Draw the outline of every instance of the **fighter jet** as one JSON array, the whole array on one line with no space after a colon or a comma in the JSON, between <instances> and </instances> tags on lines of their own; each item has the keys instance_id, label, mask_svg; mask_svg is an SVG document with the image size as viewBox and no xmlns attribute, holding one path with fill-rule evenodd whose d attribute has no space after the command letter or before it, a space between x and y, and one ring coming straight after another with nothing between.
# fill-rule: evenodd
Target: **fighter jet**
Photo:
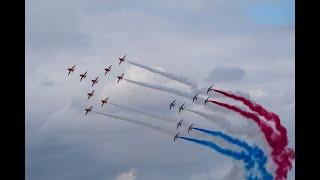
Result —
<instances>
[{"instance_id":1,"label":"fighter jet","mask_svg":"<svg viewBox=\"0 0 320 180\"><path fill-rule=\"evenodd\" d=\"M126 55L121 58L119 58L119 62L120 60L119 65L124 61L125 61Z\"/></svg>"},{"instance_id":2,"label":"fighter jet","mask_svg":"<svg viewBox=\"0 0 320 180\"><path fill-rule=\"evenodd\" d=\"M87 75L87 71L88 72L87 70L84 74L80 74L81 79L80 78L80 82L82 79L85 79Z\"/></svg>"},{"instance_id":3,"label":"fighter jet","mask_svg":"<svg viewBox=\"0 0 320 180\"><path fill-rule=\"evenodd\" d=\"M88 97L88 101L89 99L89 98L93 96L94 95L94 91L95 91L94 89L91 93L87 93Z\"/></svg>"},{"instance_id":4,"label":"fighter jet","mask_svg":"<svg viewBox=\"0 0 320 180\"><path fill-rule=\"evenodd\" d=\"M102 104L101 107L105 104L107 103L109 97L105 98L107 99L101 100Z\"/></svg>"},{"instance_id":5,"label":"fighter jet","mask_svg":"<svg viewBox=\"0 0 320 180\"><path fill-rule=\"evenodd\" d=\"M210 97L211 96L207 97L207 98L204 103L204 107L208 101Z\"/></svg>"},{"instance_id":6,"label":"fighter jet","mask_svg":"<svg viewBox=\"0 0 320 180\"><path fill-rule=\"evenodd\" d=\"M191 124L188 129L188 134L190 131L191 130L193 129L192 125L193 127L193 124Z\"/></svg>"},{"instance_id":7,"label":"fighter jet","mask_svg":"<svg viewBox=\"0 0 320 180\"><path fill-rule=\"evenodd\" d=\"M177 136L181 133L179 131L174 137L174 143L177 139L178 140L179 137Z\"/></svg>"},{"instance_id":8,"label":"fighter jet","mask_svg":"<svg viewBox=\"0 0 320 180\"><path fill-rule=\"evenodd\" d=\"M118 80L117 83L119 83L119 81L123 79L124 73L120 76L117 76Z\"/></svg>"},{"instance_id":9,"label":"fighter jet","mask_svg":"<svg viewBox=\"0 0 320 180\"><path fill-rule=\"evenodd\" d=\"M66 69L69 71L68 74L69 76L71 72L74 72L75 68L76 65L72 66L73 67Z\"/></svg>"},{"instance_id":10,"label":"fighter jet","mask_svg":"<svg viewBox=\"0 0 320 180\"><path fill-rule=\"evenodd\" d=\"M170 103L170 109L175 106L176 99L175 101L174 99L174 101Z\"/></svg>"},{"instance_id":11,"label":"fighter jet","mask_svg":"<svg viewBox=\"0 0 320 180\"><path fill-rule=\"evenodd\" d=\"M177 125L177 129L182 126L182 124L183 120L182 120L180 121L179 121Z\"/></svg>"},{"instance_id":12,"label":"fighter jet","mask_svg":"<svg viewBox=\"0 0 320 180\"><path fill-rule=\"evenodd\" d=\"M105 71L105 76L109 71L110 73L111 69L112 65L108 66L110 67L104 69Z\"/></svg>"},{"instance_id":13,"label":"fighter jet","mask_svg":"<svg viewBox=\"0 0 320 180\"><path fill-rule=\"evenodd\" d=\"M183 104L179 107L179 113L184 110L184 107L185 103Z\"/></svg>"},{"instance_id":14,"label":"fighter jet","mask_svg":"<svg viewBox=\"0 0 320 180\"><path fill-rule=\"evenodd\" d=\"M199 94L200 93L197 94L194 96L192 102L193 100L193 102L197 100L199 98L197 97Z\"/></svg>"},{"instance_id":15,"label":"fighter jet","mask_svg":"<svg viewBox=\"0 0 320 180\"><path fill-rule=\"evenodd\" d=\"M85 115L88 115L86 114L92 111L92 107L94 106L89 107L91 108L87 108L86 107L85 112L86 110Z\"/></svg>"},{"instance_id":16,"label":"fighter jet","mask_svg":"<svg viewBox=\"0 0 320 180\"><path fill-rule=\"evenodd\" d=\"M97 76L96 79L91 80L92 82L92 88L94 85L95 84L98 82L98 77L100 76Z\"/></svg>"},{"instance_id":17,"label":"fighter jet","mask_svg":"<svg viewBox=\"0 0 320 180\"><path fill-rule=\"evenodd\" d=\"M212 85L207 89L207 95L209 92L210 91L214 89L212 87L214 86Z\"/></svg>"}]
</instances>

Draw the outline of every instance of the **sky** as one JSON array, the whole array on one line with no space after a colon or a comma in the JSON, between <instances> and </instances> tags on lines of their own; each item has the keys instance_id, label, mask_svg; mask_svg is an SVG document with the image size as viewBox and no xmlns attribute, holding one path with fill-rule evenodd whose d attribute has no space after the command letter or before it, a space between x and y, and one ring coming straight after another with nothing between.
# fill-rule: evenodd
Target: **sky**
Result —
<instances>
[{"instance_id":1,"label":"sky","mask_svg":"<svg viewBox=\"0 0 320 180\"><path fill-rule=\"evenodd\" d=\"M125 63L118 65L117 58L127 53L128 60L163 69L169 72L184 76L197 82L199 87L207 87L213 83L222 89L247 93L252 99L280 116L282 124L288 129L289 147L295 148L295 45L294 0L245 0L241 1L205 0L170 0L154 1L140 0L136 1L96 0L27 0L26 5L26 84L25 88L26 100L26 180L86 179L109 180L188 179L192 180L213 179L220 179L228 173L233 165L232 160L215 152L210 149L181 141L174 143L171 137L144 127L92 114L85 116L82 108L94 104L98 108L101 98L108 96L116 103L158 115L195 122L201 127L210 129L213 125L202 117L186 112L179 114L175 111L169 111L169 103L175 98L179 104L185 103L190 108L205 110L202 106L193 104L187 99L163 92L143 88L124 81L116 84L116 76L124 72L129 79L174 87L181 90L188 90L187 86ZM99 111L121 115L145 121L151 120L137 114L114 107L106 105ZM89 80L99 75L100 80L96 87L96 93L92 100L88 101L86 95L91 89ZM105 66L113 65L111 73L107 76L103 75ZM68 77L66 68L77 65L75 72ZM79 74L88 71L88 76L85 81L79 82ZM224 115L231 120L247 121L233 115ZM289 174L289 179L295 179L294 167Z\"/></svg>"}]
</instances>

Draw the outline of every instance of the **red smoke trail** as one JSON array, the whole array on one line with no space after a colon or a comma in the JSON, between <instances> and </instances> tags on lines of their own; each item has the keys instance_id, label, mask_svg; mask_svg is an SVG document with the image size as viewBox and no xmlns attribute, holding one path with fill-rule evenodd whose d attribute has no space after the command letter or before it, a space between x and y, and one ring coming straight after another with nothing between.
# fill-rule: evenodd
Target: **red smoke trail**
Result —
<instances>
[{"instance_id":1,"label":"red smoke trail","mask_svg":"<svg viewBox=\"0 0 320 180\"><path fill-rule=\"evenodd\" d=\"M236 112L247 118L252 120L257 123L263 133L269 145L271 146L272 150L272 156L274 161L278 166L277 170L276 171L276 180L279 180L286 179L287 175L287 172L292 168L291 161L294 157L294 152L291 148L286 148L288 141L286 133L284 137L283 134L277 135L272 128L264 123L263 122L256 114L249 112L243 110L235 106L220 102L212 100L209 100L209 102L214 103L218 105L226 108Z\"/></svg>"}]
</instances>

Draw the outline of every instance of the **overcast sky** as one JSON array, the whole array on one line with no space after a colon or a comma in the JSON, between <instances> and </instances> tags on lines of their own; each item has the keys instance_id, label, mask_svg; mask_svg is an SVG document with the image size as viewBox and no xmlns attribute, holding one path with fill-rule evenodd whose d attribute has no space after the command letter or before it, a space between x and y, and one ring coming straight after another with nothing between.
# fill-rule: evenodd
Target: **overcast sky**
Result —
<instances>
[{"instance_id":1,"label":"overcast sky","mask_svg":"<svg viewBox=\"0 0 320 180\"><path fill-rule=\"evenodd\" d=\"M222 89L248 93L252 99L280 116L282 123L288 130L289 146L294 148L295 144L295 59L294 55L295 47L294 0L245 0L241 1L205 0L170 0L152 1L106 0L27 0L26 5L26 148L26 176L28 180L88 179L105 180L109 179L122 180L176 179L181 180L219 179L228 173L232 166L231 159L204 147L182 141L174 144L172 137L140 126L92 114L85 116L83 109L76 107L86 107L92 104L100 111L130 117L144 121L149 120L132 112L106 105L100 110L100 100L107 95L114 102L151 113L178 119L182 118L190 122L196 122L198 126L210 129L211 124L201 117L187 112L180 114L167 108L170 102L175 98L179 105L185 102L188 107L207 110L200 106L193 105L190 100L162 92L143 88L124 81L116 84L116 75L123 73L130 79L175 87L181 90L188 90L188 87L125 63L118 65L117 58L127 53L127 59L140 63L164 69L169 72L185 76L197 82L200 87L207 87L213 83ZM99 75L100 80L95 88L97 93L89 102L86 93L92 90L89 80ZM75 72L68 77L66 68L77 64ZM79 83L79 74L88 71L88 78ZM113 64L111 73L104 77L104 68ZM289 179L295 179L294 169L289 172ZM240 118L226 115L229 120Z\"/></svg>"}]
</instances>

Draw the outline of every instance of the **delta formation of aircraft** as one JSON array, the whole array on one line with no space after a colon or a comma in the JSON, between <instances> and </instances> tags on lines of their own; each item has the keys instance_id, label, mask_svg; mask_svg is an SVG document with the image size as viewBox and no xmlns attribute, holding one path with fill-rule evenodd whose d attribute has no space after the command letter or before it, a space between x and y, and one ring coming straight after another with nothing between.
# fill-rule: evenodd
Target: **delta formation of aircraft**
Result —
<instances>
[{"instance_id":1,"label":"delta formation of aircraft","mask_svg":"<svg viewBox=\"0 0 320 180\"><path fill-rule=\"evenodd\" d=\"M68 76L75 71L75 69L76 65L71 66L73 67L67 68L68 72ZM81 81L87 77L87 75L88 71L84 72L86 73L80 74L80 81ZM99 82L98 81L99 76L95 77L97 78L91 80L92 84L92 87ZM92 111L93 106L88 107L90 108L85 108L85 115L86 115ZM101 107L108 102L109 97L106 98L101 100ZM119 62L119 65L123 62L125 61L126 55L125 55L122 57L118 58ZM105 75L111 71L111 69L112 65L111 65L103 70L105 70ZM116 77L118 78L117 83L119 83L124 77L124 73L123 73L119 76ZM93 91L89 93L87 93L88 97L88 101L94 94L95 90L91 90ZM181 113L185 108L185 103L179 107L179 113ZM176 104L176 100L175 100L170 103L170 107L168 108L172 109ZM193 102L197 101L199 93L198 93L193 97L192 102ZM183 122L183 120L182 120L177 123L177 129L182 126ZM174 142L178 140L180 132L178 132L174 137ZM187 132L189 133L193 128L193 124L192 123L189 127ZM207 89L207 93L208 95L209 91L213 90L213 85L212 85ZM204 107L206 104L209 100L210 96L206 98L204 102Z\"/></svg>"},{"instance_id":2,"label":"delta formation of aircraft","mask_svg":"<svg viewBox=\"0 0 320 180\"><path fill-rule=\"evenodd\" d=\"M75 71L75 69L76 65L71 66L73 67L67 68L68 72L68 76ZM91 80L92 84L91 87L92 87L96 84L97 84L99 80L99 76L95 77L97 78ZM81 80L86 79L88 71L84 72L86 73L80 74L80 81L83 81ZM104 69L105 71L104 75L107 75L111 70L112 65L109 66ZM85 115L86 115L92 111L93 106L92 106L88 108L85 108ZM119 65L126 60L126 55L125 55L122 57L118 58L120 62L119 61ZM87 99L89 100L94 94L95 90L93 90L89 93L87 93L88 97ZM101 100L101 107L108 102L108 98L110 98L108 97L105 99ZM123 75L117 76L118 80L117 83L124 78L124 73L121 74Z\"/></svg>"}]
</instances>

